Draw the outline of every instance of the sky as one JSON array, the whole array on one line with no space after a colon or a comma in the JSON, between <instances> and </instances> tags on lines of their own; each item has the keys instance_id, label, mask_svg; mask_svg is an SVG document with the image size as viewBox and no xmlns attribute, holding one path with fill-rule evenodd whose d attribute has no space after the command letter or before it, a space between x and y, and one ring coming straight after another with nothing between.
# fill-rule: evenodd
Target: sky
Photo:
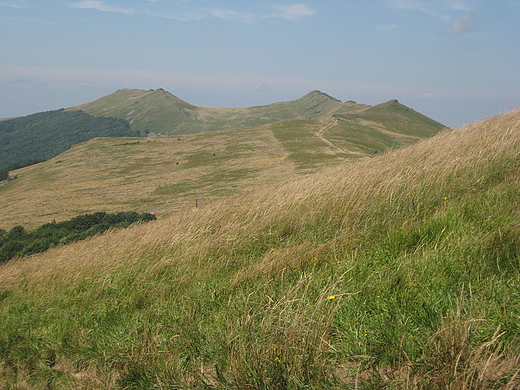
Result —
<instances>
[{"instance_id":1,"label":"sky","mask_svg":"<svg viewBox=\"0 0 520 390\"><path fill-rule=\"evenodd\" d=\"M0 118L25 115L85 103L124 88L153 89L162 88L195 105L221 107L243 107L296 99L313 90L319 90L341 100L373 105L394 99L452 128L520 107L520 0L197 0L0 0Z\"/></svg>"}]
</instances>

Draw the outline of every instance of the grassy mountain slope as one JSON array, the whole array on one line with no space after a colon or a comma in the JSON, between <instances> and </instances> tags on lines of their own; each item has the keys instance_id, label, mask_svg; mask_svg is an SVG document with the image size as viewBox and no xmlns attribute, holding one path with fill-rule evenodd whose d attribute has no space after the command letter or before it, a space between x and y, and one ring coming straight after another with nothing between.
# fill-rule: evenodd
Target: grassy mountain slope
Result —
<instances>
[{"instance_id":1,"label":"grassy mountain slope","mask_svg":"<svg viewBox=\"0 0 520 390\"><path fill-rule=\"evenodd\" d=\"M520 111L516 111L447 132L409 147L353 163L339 165L322 172L255 191L123 231L113 232L0 267L0 383L5 387L72 389L212 388L225 389L371 389L378 388L423 389L518 389L520 313L519 213L520 173Z\"/></svg>"},{"instance_id":2,"label":"grassy mountain slope","mask_svg":"<svg viewBox=\"0 0 520 390\"><path fill-rule=\"evenodd\" d=\"M177 135L261 125L278 121L286 120L312 118L328 114L334 111L347 112L357 112L369 106L349 102L344 103L318 91L313 91L299 99L260 106L233 108L223 108L196 106L190 104L161 89L147 91L132 89L124 89L96 100L92 102L69 108L69 110L80 109L96 116L110 116L128 120L135 131Z\"/></svg>"},{"instance_id":3,"label":"grassy mountain slope","mask_svg":"<svg viewBox=\"0 0 520 390\"><path fill-rule=\"evenodd\" d=\"M326 167L369 156L393 147L408 145L422 138L399 133L385 127L385 120L359 123L360 119L356 116L330 115L316 118L277 122L263 126L172 137L124 138L97 138L73 148L52 160L30 167L11 172L18 179L0 184L0 206L4 211L0 218L0 228L7 229L18 224L31 228L56 220L68 219L76 215L98 211L152 211L160 216L242 192L252 187L318 171ZM422 132L429 137L441 128L425 127ZM385 115L392 119L392 106ZM400 119L404 124L409 116L404 115Z\"/></svg>"}]
</instances>

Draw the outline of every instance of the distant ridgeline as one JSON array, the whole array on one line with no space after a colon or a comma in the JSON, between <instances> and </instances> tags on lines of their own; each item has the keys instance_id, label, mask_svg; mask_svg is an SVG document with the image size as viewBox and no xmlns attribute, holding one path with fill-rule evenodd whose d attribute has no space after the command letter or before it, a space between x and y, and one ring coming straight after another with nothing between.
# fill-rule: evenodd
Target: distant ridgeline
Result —
<instances>
[{"instance_id":1,"label":"distant ridgeline","mask_svg":"<svg viewBox=\"0 0 520 390\"><path fill-rule=\"evenodd\" d=\"M132 131L128 122L122 119L107 117L95 117L82 111L65 111L62 109L38 113L23 117L0 121L0 180L5 180L9 170L16 169L49 159L67 150L74 144L85 142L96 137L134 137L139 135Z\"/></svg>"},{"instance_id":2,"label":"distant ridgeline","mask_svg":"<svg viewBox=\"0 0 520 390\"><path fill-rule=\"evenodd\" d=\"M67 221L47 223L28 233L23 226L18 225L7 231L0 229L0 263L5 262L15 257L25 256L46 251L49 248L74 242L103 232L111 228L122 228L127 227L134 223L151 221L156 219L155 214L132 212L127 212L111 213L99 212L77 216Z\"/></svg>"}]
</instances>

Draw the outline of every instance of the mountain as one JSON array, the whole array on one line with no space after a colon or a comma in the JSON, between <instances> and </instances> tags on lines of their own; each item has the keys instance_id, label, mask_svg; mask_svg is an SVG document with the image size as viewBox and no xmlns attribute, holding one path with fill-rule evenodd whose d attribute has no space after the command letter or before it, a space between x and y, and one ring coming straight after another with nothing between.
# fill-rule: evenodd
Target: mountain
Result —
<instances>
[{"instance_id":1,"label":"mountain","mask_svg":"<svg viewBox=\"0 0 520 390\"><path fill-rule=\"evenodd\" d=\"M336 121L341 117L349 123L352 141L359 142L365 132L371 133L368 138L381 137L380 130L384 128L393 133L404 135L414 139L428 137L442 129L443 125L400 105L386 109L359 104L351 101L344 103L320 91L313 91L299 99L262 106L231 108L202 107L190 104L162 89L144 91L133 89L124 89L91 102L79 106L0 121L0 178L6 178L8 166L14 164L24 166L20 162L48 159L66 150L73 144L87 141L95 137L110 136L155 135L178 135L257 126L278 122L320 118L332 115ZM393 136L387 134L376 144L367 146L374 151L387 147L400 145ZM338 142L345 138L340 134ZM406 126L408 133L403 133ZM368 150L361 150L362 155Z\"/></svg>"},{"instance_id":2,"label":"mountain","mask_svg":"<svg viewBox=\"0 0 520 390\"><path fill-rule=\"evenodd\" d=\"M350 102L344 103L324 93L317 91L313 91L302 97L292 101L280 102L262 106L231 108L223 108L196 106L182 100L163 89L149 90L123 89L89 103L69 108L67 110L82 110L94 116L107 116L125 119L130 123L133 130L144 134L149 132L154 133L176 135L254 126L286 120L315 118L336 111L342 113L352 113L360 111L370 106Z\"/></svg>"},{"instance_id":3,"label":"mountain","mask_svg":"<svg viewBox=\"0 0 520 390\"><path fill-rule=\"evenodd\" d=\"M520 109L452 131L446 131L412 145L369 158L353 159L300 176L288 174L276 159L286 159L296 172L304 170L292 142L316 144L308 129L295 139L296 127L286 135L267 125L244 131L224 131L187 136L140 139L96 139L75 147L55 159L20 171L18 196L23 196L21 183L32 174L34 194L44 183L55 182L57 187L45 189L47 197L76 193L77 208L93 200L99 189L117 186L117 191L99 196L98 201L108 207L133 193L133 202L163 193L174 199L185 185L193 188L192 206L147 223L116 231L0 265L0 387L42 389L327 389L518 389L520 353L520 234L518 193L520 189ZM273 166L260 184L232 197L194 207L199 184L226 183L232 189L238 175L252 175L255 161L261 166ZM392 110L396 118L409 118L413 130L415 116L393 101L360 118L339 114L337 120L374 121L381 110ZM177 175L175 158L186 169L202 169L188 181L166 176L148 188L142 187L167 171ZM104 176L72 177L75 163L85 167L74 175L108 171ZM239 154L250 157L236 160L234 169L223 169ZM188 139L193 140L186 155L182 150ZM158 162L149 170L140 169L154 160ZM26 208L40 201L26 198ZM41 203L41 213L54 211ZM272 175L279 175L279 180L268 183ZM334 121L334 116L312 119ZM71 206L64 197L63 208Z\"/></svg>"},{"instance_id":4,"label":"mountain","mask_svg":"<svg viewBox=\"0 0 520 390\"><path fill-rule=\"evenodd\" d=\"M12 171L10 175L18 179L0 184L0 208L4 211L0 217L0 228L8 229L17 224L30 228L55 220L65 220L80 214L101 211L150 211L162 217L199 204L203 205L271 183L310 174L341 163L370 157L393 148L402 147L437 134L444 127L399 103L390 102L350 114L343 104L323 94L310 93L297 102L309 110L327 112L334 109L330 114L310 119L285 120L259 126L166 137L128 138L97 138L78 145L54 158L34 166ZM273 107L296 107L294 103L275 103Z\"/></svg>"}]
</instances>

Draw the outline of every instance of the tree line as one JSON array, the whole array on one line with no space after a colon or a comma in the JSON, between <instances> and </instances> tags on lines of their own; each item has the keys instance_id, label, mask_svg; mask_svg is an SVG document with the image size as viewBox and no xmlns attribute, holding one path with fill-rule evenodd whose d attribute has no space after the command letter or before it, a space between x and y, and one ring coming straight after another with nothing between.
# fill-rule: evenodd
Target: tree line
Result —
<instances>
[{"instance_id":1,"label":"tree line","mask_svg":"<svg viewBox=\"0 0 520 390\"><path fill-rule=\"evenodd\" d=\"M134 211L113 213L97 212L78 216L66 221L47 223L30 232L20 225L16 225L8 231L0 229L0 263L5 262L15 257L20 257L42 252L53 247L85 239L91 236L102 233L111 228L124 228L129 226L138 222L145 222L155 220L156 216L150 213L138 213Z\"/></svg>"},{"instance_id":2,"label":"tree line","mask_svg":"<svg viewBox=\"0 0 520 390\"><path fill-rule=\"evenodd\" d=\"M0 181L6 180L9 179L9 171L22 168L28 166L36 164L45 161L44 159L40 159L36 158L34 159L30 159L16 162L11 164L4 168L0 169Z\"/></svg>"},{"instance_id":3,"label":"tree line","mask_svg":"<svg viewBox=\"0 0 520 390\"><path fill-rule=\"evenodd\" d=\"M38 113L18 118L0 121L0 167L3 180L7 179L6 169L12 164L34 160L47 160L69 149L72 145L87 141L96 137L136 137L140 135L130 129L130 125L126 120L109 117L95 117L82 111L67 111L61 109L52 111Z\"/></svg>"}]
</instances>

